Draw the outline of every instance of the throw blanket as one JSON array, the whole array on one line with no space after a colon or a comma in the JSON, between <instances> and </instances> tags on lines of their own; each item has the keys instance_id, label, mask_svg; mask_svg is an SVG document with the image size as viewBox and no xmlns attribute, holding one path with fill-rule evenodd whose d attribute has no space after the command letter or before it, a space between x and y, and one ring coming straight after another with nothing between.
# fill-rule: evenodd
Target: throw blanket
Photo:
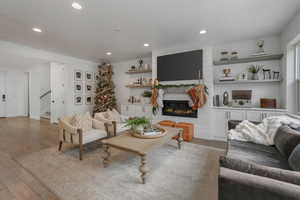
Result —
<instances>
[{"instance_id":1,"label":"throw blanket","mask_svg":"<svg viewBox=\"0 0 300 200\"><path fill-rule=\"evenodd\" d=\"M279 116L269 117L264 119L261 124L257 125L254 124L246 120L245 120L239 124L236 128L229 131L229 139L256 143L270 146L268 145L274 145L274 140L275 134L278 128L283 125L288 125L292 127L293 128L299 128L300 126L300 120L287 115L283 115L285 116Z\"/></svg>"}]
</instances>

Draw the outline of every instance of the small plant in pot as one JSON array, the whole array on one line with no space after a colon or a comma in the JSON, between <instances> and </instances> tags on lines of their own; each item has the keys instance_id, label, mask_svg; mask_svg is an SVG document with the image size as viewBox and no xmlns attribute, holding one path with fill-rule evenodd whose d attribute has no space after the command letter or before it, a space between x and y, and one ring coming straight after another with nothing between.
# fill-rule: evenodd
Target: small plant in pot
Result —
<instances>
[{"instance_id":1,"label":"small plant in pot","mask_svg":"<svg viewBox=\"0 0 300 200\"><path fill-rule=\"evenodd\" d=\"M150 104L151 99L150 99L152 96L152 92L148 90L145 90L142 95L144 99L144 101L146 104Z\"/></svg>"},{"instance_id":2,"label":"small plant in pot","mask_svg":"<svg viewBox=\"0 0 300 200\"><path fill-rule=\"evenodd\" d=\"M258 74L260 70L263 66L259 65L252 65L248 68L248 72L252 74L251 79L252 80L259 80Z\"/></svg>"},{"instance_id":3,"label":"small plant in pot","mask_svg":"<svg viewBox=\"0 0 300 200\"><path fill-rule=\"evenodd\" d=\"M126 121L126 125L124 126L129 127L130 127L132 132L137 133L143 135L144 131L144 129L150 126L150 120L145 117L136 117L138 118L133 118Z\"/></svg>"}]
</instances>

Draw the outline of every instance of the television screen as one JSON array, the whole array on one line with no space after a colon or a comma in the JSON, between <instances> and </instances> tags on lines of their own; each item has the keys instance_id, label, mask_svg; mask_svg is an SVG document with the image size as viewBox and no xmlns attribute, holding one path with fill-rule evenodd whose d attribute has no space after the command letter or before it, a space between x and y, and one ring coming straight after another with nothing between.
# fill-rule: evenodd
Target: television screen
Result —
<instances>
[{"instance_id":1,"label":"television screen","mask_svg":"<svg viewBox=\"0 0 300 200\"><path fill-rule=\"evenodd\" d=\"M194 50L196 51L192 51L174 54L170 55L160 56L157 57L157 77L159 81L167 81L188 80L198 80L199 78L199 71L200 73L200 77L202 80L203 64L203 50Z\"/></svg>"}]
</instances>

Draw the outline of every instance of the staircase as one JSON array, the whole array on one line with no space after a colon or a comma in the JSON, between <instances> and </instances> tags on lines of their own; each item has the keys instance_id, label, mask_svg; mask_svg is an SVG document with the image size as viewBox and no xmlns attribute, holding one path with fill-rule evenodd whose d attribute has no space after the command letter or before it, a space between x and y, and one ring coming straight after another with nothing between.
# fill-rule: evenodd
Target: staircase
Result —
<instances>
[{"instance_id":1,"label":"staircase","mask_svg":"<svg viewBox=\"0 0 300 200\"><path fill-rule=\"evenodd\" d=\"M50 110L51 98L51 90L46 91L48 92L43 93L40 97L40 109L41 113L40 114L40 118L41 118L45 119L50 120L51 114Z\"/></svg>"}]
</instances>

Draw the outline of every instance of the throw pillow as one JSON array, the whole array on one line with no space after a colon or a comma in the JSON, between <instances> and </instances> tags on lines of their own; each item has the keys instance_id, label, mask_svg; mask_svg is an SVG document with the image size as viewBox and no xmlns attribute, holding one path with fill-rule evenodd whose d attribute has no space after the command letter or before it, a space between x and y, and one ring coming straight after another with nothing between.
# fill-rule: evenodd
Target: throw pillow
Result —
<instances>
[{"instance_id":1,"label":"throw pillow","mask_svg":"<svg viewBox=\"0 0 300 200\"><path fill-rule=\"evenodd\" d=\"M290 156L288 160L288 162L291 168L295 171L300 171L300 144L298 144L293 151Z\"/></svg>"},{"instance_id":2,"label":"throw pillow","mask_svg":"<svg viewBox=\"0 0 300 200\"><path fill-rule=\"evenodd\" d=\"M288 126L281 126L277 131L275 136L274 138L274 142L277 149L280 153L288 159L290 155L294 149L300 142L300 132L296 131L297 130L292 129Z\"/></svg>"},{"instance_id":3,"label":"throw pillow","mask_svg":"<svg viewBox=\"0 0 300 200\"><path fill-rule=\"evenodd\" d=\"M86 113L82 115L80 115L76 114L73 118L71 122L72 125L77 128L81 128L83 132L84 132L88 131L92 129L92 117L91 117L89 112Z\"/></svg>"}]
</instances>

